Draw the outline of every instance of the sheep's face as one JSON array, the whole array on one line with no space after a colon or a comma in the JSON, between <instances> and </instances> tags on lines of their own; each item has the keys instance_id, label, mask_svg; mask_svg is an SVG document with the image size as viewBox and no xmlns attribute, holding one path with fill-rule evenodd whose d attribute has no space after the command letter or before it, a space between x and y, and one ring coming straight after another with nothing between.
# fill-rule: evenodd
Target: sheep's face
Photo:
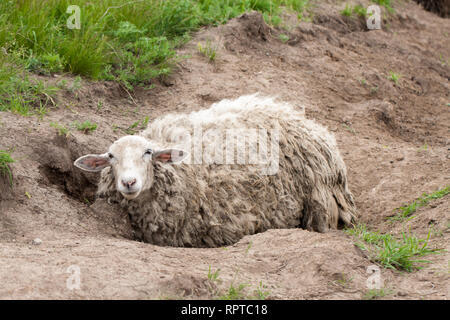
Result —
<instances>
[{"instance_id":1,"label":"sheep's face","mask_svg":"<svg viewBox=\"0 0 450 320\"><path fill-rule=\"evenodd\" d=\"M184 151L175 149L153 150L150 142L145 138L138 136L125 136L114 142L110 147L107 153L99 155L88 155L80 157L75 161L74 165L83 170L93 172L97 172L111 165L115 179L115 188L127 199L135 199L144 190L148 189L152 186L154 177L153 174L153 163L156 161L167 163L171 163L180 161L188 154Z\"/></svg>"}]
</instances>

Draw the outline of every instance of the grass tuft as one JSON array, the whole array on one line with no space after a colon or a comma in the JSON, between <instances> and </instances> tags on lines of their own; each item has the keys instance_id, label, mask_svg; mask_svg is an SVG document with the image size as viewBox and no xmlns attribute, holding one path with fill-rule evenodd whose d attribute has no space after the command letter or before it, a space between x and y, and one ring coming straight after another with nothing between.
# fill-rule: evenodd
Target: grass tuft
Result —
<instances>
[{"instance_id":1,"label":"grass tuft","mask_svg":"<svg viewBox=\"0 0 450 320\"><path fill-rule=\"evenodd\" d=\"M5 176L7 176L12 187L13 178L11 170L9 166L12 163L16 161L11 157L11 153L5 150L0 150L0 173Z\"/></svg>"},{"instance_id":2,"label":"grass tuft","mask_svg":"<svg viewBox=\"0 0 450 320\"><path fill-rule=\"evenodd\" d=\"M401 76L401 75L396 73L392 71L390 71L389 74L388 80L389 79L392 81L396 84L397 84Z\"/></svg>"},{"instance_id":3,"label":"grass tuft","mask_svg":"<svg viewBox=\"0 0 450 320\"><path fill-rule=\"evenodd\" d=\"M197 49L199 53L208 58L210 62L214 62L216 58L218 46L217 45L213 45L212 46L211 41L207 40L205 45L203 45L200 43L197 44Z\"/></svg>"},{"instance_id":4,"label":"grass tuft","mask_svg":"<svg viewBox=\"0 0 450 320\"><path fill-rule=\"evenodd\" d=\"M433 253L439 253L442 249L432 249L428 248L428 243L431 233L431 229L426 239L420 239L410 233L402 233L402 237L398 239L388 234L382 234L377 232L369 231L365 225L360 224L352 228L346 230L346 233L356 237L363 242L357 242L356 245L364 251L368 251L371 259L375 262L380 263L383 267L391 269L403 270L409 272L423 268L417 264L430 263L429 260L415 259Z\"/></svg>"},{"instance_id":5,"label":"grass tuft","mask_svg":"<svg viewBox=\"0 0 450 320\"><path fill-rule=\"evenodd\" d=\"M97 129L97 125L96 123L92 123L88 120L82 123L78 122L76 122L74 124L77 129L77 130L81 131L86 134L87 134L96 130Z\"/></svg>"},{"instance_id":6,"label":"grass tuft","mask_svg":"<svg viewBox=\"0 0 450 320\"><path fill-rule=\"evenodd\" d=\"M450 193L450 186L447 186L444 188L436 191L430 194L424 193L416 200L410 204L400 207L396 209L397 212L395 216L387 218L390 220L394 220L395 221L399 220L403 220L409 217L419 208L427 205L430 201L441 198L445 196Z\"/></svg>"}]
</instances>

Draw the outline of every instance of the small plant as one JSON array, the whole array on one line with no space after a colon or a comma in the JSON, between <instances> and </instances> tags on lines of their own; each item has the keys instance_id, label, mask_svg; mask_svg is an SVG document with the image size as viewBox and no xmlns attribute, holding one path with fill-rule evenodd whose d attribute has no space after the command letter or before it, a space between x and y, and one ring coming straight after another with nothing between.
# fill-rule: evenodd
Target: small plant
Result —
<instances>
[{"instance_id":1,"label":"small plant","mask_svg":"<svg viewBox=\"0 0 450 320\"><path fill-rule=\"evenodd\" d=\"M67 137L70 133L69 129L68 129L64 126L56 122L52 122L51 121L50 126L55 128L57 131L59 136L65 136Z\"/></svg>"},{"instance_id":2,"label":"small plant","mask_svg":"<svg viewBox=\"0 0 450 320\"><path fill-rule=\"evenodd\" d=\"M220 269L218 269L214 272L212 272L211 265L209 265L208 275L208 279L211 281L217 281L219 276Z\"/></svg>"},{"instance_id":3,"label":"small plant","mask_svg":"<svg viewBox=\"0 0 450 320\"><path fill-rule=\"evenodd\" d=\"M366 8L365 8L362 6L358 4L359 5L354 6L352 12L353 10L353 13L358 15L358 16L366 18L365 17L367 16L367 12Z\"/></svg>"},{"instance_id":4,"label":"small plant","mask_svg":"<svg viewBox=\"0 0 450 320\"><path fill-rule=\"evenodd\" d=\"M356 132L353 127L350 126L345 123L343 123L342 126L347 130L351 132L351 133L356 135Z\"/></svg>"},{"instance_id":5,"label":"small plant","mask_svg":"<svg viewBox=\"0 0 450 320\"><path fill-rule=\"evenodd\" d=\"M197 44L197 48L199 52L200 53L209 59L210 63L211 62L215 61L217 54L217 45L215 46L214 47L208 39L204 47L201 43L199 43Z\"/></svg>"},{"instance_id":6,"label":"small plant","mask_svg":"<svg viewBox=\"0 0 450 320\"><path fill-rule=\"evenodd\" d=\"M391 6L391 0L372 0L372 2L376 3L381 6L383 6L389 11L387 12L393 13L394 11L394 10Z\"/></svg>"},{"instance_id":7,"label":"small plant","mask_svg":"<svg viewBox=\"0 0 450 320\"><path fill-rule=\"evenodd\" d=\"M400 207L396 209L397 213L394 217L389 217L390 220L402 220L410 216L420 207L426 206L430 201L441 198L445 196L450 193L450 186L447 186L444 188L436 191L430 194L424 193L417 199L410 204Z\"/></svg>"},{"instance_id":8,"label":"small plant","mask_svg":"<svg viewBox=\"0 0 450 320\"><path fill-rule=\"evenodd\" d=\"M124 129L124 131L126 134L133 135L138 132L138 131L146 128L148 124L149 120L149 117L147 116L141 121L137 121L130 125L128 128Z\"/></svg>"},{"instance_id":9,"label":"small plant","mask_svg":"<svg viewBox=\"0 0 450 320\"><path fill-rule=\"evenodd\" d=\"M417 150L418 152L425 151L428 149L428 145L426 144L425 144L422 146Z\"/></svg>"},{"instance_id":10,"label":"small plant","mask_svg":"<svg viewBox=\"0 0 450 320\"><path fill-rule=\"evenodd\" d=\"M348 4L346 4L345 8L341 11L341 15L348 17L350 17L354 14L355 14L361 17L366 17L367 13L366 14L366 9L362 6L360 5L352 6Z\"/></svg>"},{"instance_id":11,"label":"small plant","mask_svg":"<svg viewBox=\"0 0 450 320\"><path fill-rule=\"evenodd\" d=\"M3 175L8 177L11 185L12 186L13 177L12 174L9 164L10 164L16 161L11 157L11 153L5 150L0 150L0 173Z\"/></svg>"},{"instance_id":12,"label":"small plant","mask_svg":"<svg viewBox=\"0 0 450 320\"><path fill-rule=\"evenodd\" d=\"M46 53L38 57L34 56L32 52L28 58L25 64L25 68L29 71L35 72L36 73L48 75L49 74L63 71L65 62L63 60L58 54L48 54Z\"/></svg>"},{"instance_id":13,"label":"small plant","mask_svg":"<svg viewBox=\"0 0 450 320\"><path fill-rule=\"evenodd\" d=\"M394 71L390 71L390 74L388 78L389 79L395 83L396 84L397 84L401 76L401 75L398 74L393 72Z\"/></svg>"},{"instance_id":14,"label":"small plant","mask_svg":"<svg viewBox=\"0 0 450 320\"><path fill-rule=\"evenodd\" d=\"M67 81L66 79L62 79L56 83L56 87L60 89L67 90L68 90Z\"/></svg>"},{"instance_id":15,"label":"small plant","mask_svg":"<svg viewBox=\"0 0 450 320\"><path fill-rule=\"evenodd\" d=\"M350 277L343 273L341 273L338 279L337 279L331 282L336 286L340 286L339 287L345 288L349 287L351 282L352 282L353 278L354 277Z\"/></svg>"},{"instance_id":16,"label":"small plant","mask_svg":"<svg viewBox=\"0 0 450 320\"><path fill-rule=\"evenodd\" d=\"M374 86L376 87L372 87L370 90L370 93L373 95L377 93L379 88L378 86Z\"/></svg>"},{"instance_id":17,"label":"small plant","mask_svg":"<svg viewBox=\"0 0 450 320\"><path fill-rule=\"evenodd\" d=\"M86 134L87 134L96 130L97 129L97 125L96 123L92 123L88 120L86 120L86 121L82 123L76 122L74 124L76 128Z\"/></svg>"},{"instance_id":18,"label":"small plant","mask_svg":"<svg viewBox=\"0 0 450 320\"><path fill-rule=\"evenodd\" d=\"M245 298L246 296L244 292L244 290L247 286L247 284L239 284L236 288L232 282L227 292L223 295L218 298L221 300L241 300Z\"/></svg>"},{"instance_id":19,"label":"small plant","mask_svg":"<svg viewBox=\"0 0 450 320\"><path fill-rule=\"evenodd\" d=\"M290 40L289 36L288 36L284 34L280 34L279 37L280 40L284 43L285 43Z\"/></svg>"},{"instance_id":20,"label":"small plant","mask_svg":"<svg viewBox=\"0 0 450 320\"><path fill-rule=\"evenodd\" d=\"M72 83L73 84L69 87L69 91L74 92L79 90L82 86L82 81L80 76L77 76Z\"/></svg>"},{"instance_id":21,"label":"small plant","mask_svg":"<svg viewBox=\"0 0 450 320\"><path fill-rule=\"evenodd\" d=\"M348 4L347 3L345 7L341 12L341 14L344 16L350 17L352 14L352 7Z\"/></svg>"},{"instance_id":22,"label":"small plant","mask_svg":"<svg viewBox=\"0 0 450 320\"><path fill-rule=\"evenodd\" d=\"M424 260L416 260L415 258L434 253L439 253L440 249L431 249L427 247L431 232L430 230L426 239L420 239L410 233L402 233L402 238L398 240L391 235L368 231L365 225L360 224L351 229L346 230L347 233L356 237L368 245L368 247L362 243L356 243L357 246L363 250L368 251L372 261L377 262L386 268L402 270L409 272L423 268L417 265L419 263L430 263L430 261Z\"/></svg>"},{"instance_id":23,"label":"small plant","mask_svg":"<svg viewBox=\"0 0 450 320\"><path fill-rule=\"evenodd\" d=\"M368 300L372 300L383 297L391 293L391 290L385 288L382 288L378 289L370 289L364 294L363 299Z\"/></svg>"},{"instance_id":24,"label":"small plant","mask_svg":"<svg viewBox=\"0 0 450 320\"><path fill-rule=\"evenodd\" d=\"M98 111L103 107L103 103L100 99L97 103L97 109Z\"/></svg>"},{"instance_id":25,"label":"small plant","mask_svg":"<svg viewBox=\"0 0 450 320\"><path fill-rule=\"evenodd\" d=\"M267 298L270 294L271 293L267 290L267 286L263 285L262 281L260 281L258 286L254 292L255 296L253 297L258 300L263 300L267 299Z\"/></svg>"}]
</instances>

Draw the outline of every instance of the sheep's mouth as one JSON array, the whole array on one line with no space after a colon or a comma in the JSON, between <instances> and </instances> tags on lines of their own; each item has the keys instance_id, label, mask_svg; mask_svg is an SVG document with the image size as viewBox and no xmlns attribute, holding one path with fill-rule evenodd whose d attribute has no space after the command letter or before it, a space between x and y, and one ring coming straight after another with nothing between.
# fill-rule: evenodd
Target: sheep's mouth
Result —
<instances>
[{"instance_id":1,"label":"sheep's mouth","mask_svg":"<svg viewBox=\"0 0 450 320\"><path fill-rule=\"evenodd\" d=\"M125 198L129 199L133 199L137 197L139 195L140 191L133 191L135 192L130 191L128 192L121 192L121 193Z\"/></svg>"}]
</instances>

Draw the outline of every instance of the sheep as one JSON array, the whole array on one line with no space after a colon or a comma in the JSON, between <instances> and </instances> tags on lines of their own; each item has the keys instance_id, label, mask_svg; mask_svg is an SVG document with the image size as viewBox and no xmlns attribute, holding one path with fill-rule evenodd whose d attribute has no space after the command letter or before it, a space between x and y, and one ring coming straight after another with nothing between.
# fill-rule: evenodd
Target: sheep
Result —
<instances>
[{"instance_id":1,"label":"sheep","mask_svg":"<svg viewBox=\"0 0 450 320\"><path fill-rule=\"evenodd\" d=\"M346 168L338 150L334 137L322 126L304 117L304 111L270 97L255 94L240 97L234 100L222 100L209 108L187 114L168 114L152 121L145 130L134 136L124 136L113 143L106 154L81 156L73 165L83 170L101 172L97 195L111 203L118 203L129 215L138 240L158 245L186 247L215 247L229 245L237 242L244 236L262 232L269 229L299 227L312 231L322 232L353 224L356 210L353 197L347 186ZM254 153L261 149L266 157L262 157L251 163L243 155L246 150ZM224 131L235 133L238 138L235 145L222 143ZM262 132L266 134L266 139L246 139ZM195 132L199 128L203 129L204 135ZM246 137L240 135L246 131L251 133ZM267 157L268 149L274 157ZM267 147L267 138L272 148ZM233 156L242 162L233 161ZM231 162L223 161L230 158Z\"/></svg>"}]
</instances>

